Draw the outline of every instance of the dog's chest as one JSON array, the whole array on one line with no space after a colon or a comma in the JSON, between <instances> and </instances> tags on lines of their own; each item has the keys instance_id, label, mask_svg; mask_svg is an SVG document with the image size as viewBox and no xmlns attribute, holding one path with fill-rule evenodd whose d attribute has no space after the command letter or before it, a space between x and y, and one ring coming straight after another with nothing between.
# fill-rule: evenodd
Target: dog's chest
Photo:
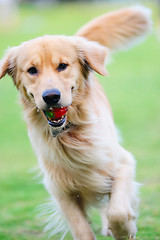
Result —
<instances>
[{"instance_id":1,"label":"dog's chest","mask_svg":"<svg viewBox=\"0 0 160 240\"><path fill-rule=\"evenodd\" d=\"M89 138L85 136L91 136L87 133L75 138L75 136L66 136L59 138L55 138L51 137L46 141L45 137L41 135L39 131L33 132L33 128L29 134L31 142L38 158L43 173L44 173L48 190L51 191L49 188L57 187L62 191L70 193L80 193L82 192L86 195L91 196L96 194L98 196L102 194L103 195L109 192L111 188L111 184L112 172L107 170L111 160L110 155L110 150L103 144L98 140L92 138L94 137Z\"/></svg>"},{"instance_id":2,"label":"dog's chest","mask_svg":"<svg viewBox=\"0 0 160 240\"><path fill-rule=\"evenodd\" d=\"M73 167L71 163L66 167L64 163L64 165L60 164L60 165L53 162L46 161L45 162L43 158L43 166L45 170L45 180L44 182L46 186L50 193L54 193L57 190L69 195L78 196L78 195L82 197L83 199L89 203L93 202L95 203L102 199L104 195L108 194L111 190L112 186L112 177L106 172L108 171L100 170L99 171L98 166L88 165L88 166L81 164L77 165L77 168L75 162Z\"/></svg>"},{"instance_id":3,"label":"dog's chest","mask_svg":"<svg viewBox=\"0 0 160 240\"><path fill-rule=\"evenodd\" d=\"M74 193L86 195L91 197L96 195L98 197L107 193L111 191L111 180L112 176L111 172L107 172L107 165L109 164L107 154L103 148L98 150L92 145L86 147L82 147L81 143L77 141L77 147L70 147L65 145L60 141L55 141L52 147L52 152L49 148L46 152L50 153L41 159L43 162L43 167L45 171L45 175L49 175L50 182L51 186L52 184L56 187L62 191L69 193ZM73 146L73 142L71 140L72 144Z\"/></svg>"}]
</instances>

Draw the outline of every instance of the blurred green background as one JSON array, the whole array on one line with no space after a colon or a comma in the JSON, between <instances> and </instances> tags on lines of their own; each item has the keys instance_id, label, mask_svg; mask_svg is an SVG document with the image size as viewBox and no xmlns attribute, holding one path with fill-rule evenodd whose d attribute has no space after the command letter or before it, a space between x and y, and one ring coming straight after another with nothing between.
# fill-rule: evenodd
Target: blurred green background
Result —
<instances>
[{"instance_id":1,"label":"blurred green background","mask_svg":"<svg viewBox=\"0 0 160 240\"><path fill-rule=\"evenodd\" d=\"M127 149L133 153L137 160L137 180L143 184L140 193L141 202L140 207L140 215L138 221L138 230L137 239L144 240L160 240L160 43L159 39L160 35L159 25L158 5L156 1L145 1L144 4L153 10L154 30L153 32L144 43L128 51L114 54L112 63L107 67L110 74L108 78L98 76L108 96L113 110L115 122L122 134L123 138L122 145ZM18 93L13 84L10 78L7 76L0 81L0 240L42 240L47 239L47 235L43 231L42 219L36 217L35 207L45 202L48 195L43 186L35 176L37 174L33 169L38 164L29 142L21 108L18 103ZM84 24L96 16L103 14L114 9L129 5L124 3L99 2L67 3L50 5L24 4L21 3L19 7L13 7L8 15L1 14L4 10L0 2L0 42L0 56L2 57L5 50L9 47L17 45L24 41L46 34L59 34L72 35ZM107 238L100 236L100 219L96 211L93 212L93 228L98 240ZM68 235L64 238L70 240L72 236ZM51 238L57 240L58 236Z\"/></svg>"}]
</instances>

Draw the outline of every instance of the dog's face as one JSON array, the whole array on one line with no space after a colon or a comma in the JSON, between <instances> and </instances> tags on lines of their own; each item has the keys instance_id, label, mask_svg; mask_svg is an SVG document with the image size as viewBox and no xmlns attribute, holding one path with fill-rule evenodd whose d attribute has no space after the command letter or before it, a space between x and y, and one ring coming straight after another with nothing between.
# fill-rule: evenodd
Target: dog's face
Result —
<instances>
[{"instance_id":1,"label":"dog's face","mask_svg":"<svg viewBox=\"0 0 160 240\"><path fill-rule=\"evenodd\" d=\"M24 99L34 105L38 109L43 112L50 125L54 128L64 127L67 120L67 112L68 108L74 101L74 99L78 92L82 92L86 85L86 83L90 70L92 69L102 75L106 75L106 71L104 67L104 63L106 56L106 48L103 47L96 43L88 41L82 38L78 37L50 36L45 36L24 43L18 47L12 48L9 50L5 57L0 63L0 78L4 76L7 73L12 76L14 82Z\"/></svg>"}]
</instances>

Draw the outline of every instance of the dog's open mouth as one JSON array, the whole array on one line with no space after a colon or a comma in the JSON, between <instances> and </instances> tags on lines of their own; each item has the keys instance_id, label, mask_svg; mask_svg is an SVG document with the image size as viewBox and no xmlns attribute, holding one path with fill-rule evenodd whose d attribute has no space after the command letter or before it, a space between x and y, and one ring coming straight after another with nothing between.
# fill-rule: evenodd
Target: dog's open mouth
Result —
<instances>
[{"instance_id":1,"label":"dog's open mouth","mask_svg":"<svg viewBox=\"0 0 160 240\"><path fill-rule=\"evenodd\" d=\"M59 127L63 126L67 119L66 112L67 114L68 108L68 107L52 107L48 109L49 110L44 111L44 113L47 119L50 126L53 127Z\"/></svg>"}]
</instances>

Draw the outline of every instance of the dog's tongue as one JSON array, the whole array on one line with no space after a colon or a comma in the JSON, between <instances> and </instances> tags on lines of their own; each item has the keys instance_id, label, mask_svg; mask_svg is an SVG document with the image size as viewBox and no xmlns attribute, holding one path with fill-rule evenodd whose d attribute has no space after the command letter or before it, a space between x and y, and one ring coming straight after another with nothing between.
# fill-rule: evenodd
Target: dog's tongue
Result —
<instances>
[{"instance_id":1,"label":"dog's tongue","mask_svg":"<svg viewBox=\"0 0 160 240\"><path fill-rule=\"evenodd\" d=\"M65 115L68 110L68 107L59 108L55 108L54 107L50 108L47 112L46 110L45 113L48 118L54 119L57 120L55 119L59 119L64 115Z\"/></svg>"}]
</instances>

